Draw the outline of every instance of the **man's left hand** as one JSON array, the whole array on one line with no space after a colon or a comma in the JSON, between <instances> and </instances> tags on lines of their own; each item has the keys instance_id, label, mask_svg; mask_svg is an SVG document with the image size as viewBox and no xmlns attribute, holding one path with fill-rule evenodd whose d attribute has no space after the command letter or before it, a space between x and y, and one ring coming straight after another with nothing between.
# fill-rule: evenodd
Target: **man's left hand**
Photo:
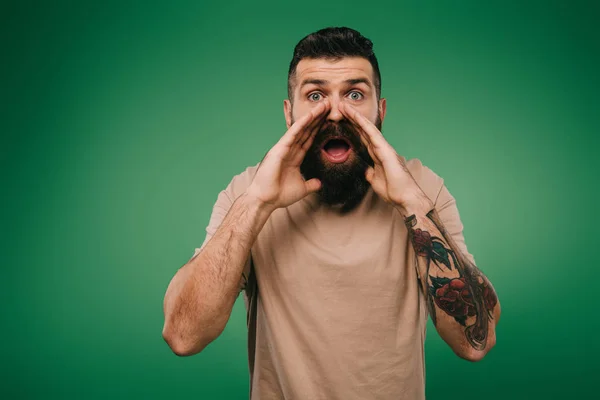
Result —
<instances>
[{"instance_id":1,"label":"man's left hand","mask_svg":"<svg viewBox=\"0 0 600 400\"><path fill-rule=\"evenodd\" d=\"M435 207L431 201L418 185L406 166L395 150L385 139L377 127L357 110L350 105L340 102L339 109L357 129L365 146L374 162L374 167L369 166L366 171L366 178L375 192L385 201L395 206L405 217L418 211L426 213Z\"/></svg>"}]
</instances>

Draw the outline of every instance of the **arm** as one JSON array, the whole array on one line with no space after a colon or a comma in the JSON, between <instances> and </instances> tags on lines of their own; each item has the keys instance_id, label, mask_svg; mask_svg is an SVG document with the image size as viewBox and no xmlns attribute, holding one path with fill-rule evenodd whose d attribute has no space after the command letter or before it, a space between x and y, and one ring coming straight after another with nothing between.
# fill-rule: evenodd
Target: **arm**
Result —
<instances>
[{"instance_id":1,"label":"arm","mask_svg":"<svg viewBox=\"0 0 600 400\"><path fill-rule=\"evenodd\" d=\"M249 256L250 250L258 234L271 213L253 197L244 192L234 203L214 235L200 252L178 271L169 284L164 301L165 322L163 332L163 337L175 353L182 356L196 354L221 334L228 320L239 291L239 284L245 262Z\"/></svg>"},{"instance_id":2,"label":"arm","mask_svg":"<svg viewBox=\"0 0 600 400\"><path fill-rule=\"evenodd\" d=\"M183 266L172 279L165 294L164 305L165 322L163 329L163 337L176 354L184 356L196 354L201 351L223 331L230 315L239 290L239 284L244 266L256 237L274 210L290 205L319 189L321 184L316 178L306 181L300 171L300 165L321 126L330 104L326 103L315 108L294 123L262 160L250 185L241 196L237 198L213 236L196 256Z\"/></svg>"},{"instance_id":3,"label":"arm","mask_svg":"<svg viewBox=\"0 0 600 400\"><path fill-rule=\"evenodd\" d=\"M494 289L487 278L462 252L446 230L434 207L425 206L409 206L399 209L404 218L417 259L418 272L423 290L427 298L430 315L438 332L443 339L460 357L472 361L479 361L496 344L495 328L500 316L500 305Z\"/></svg>"},{"instance_id":4,"label":"arm","mask_svg":"<svg viewBox=\"0 0 600 400\"><path fill-rule=\"evenodd\" d=\"M417 257L418 271L424 292L427 297L431 316L439 334L460 357L473 361L480 360L495 343L495 326L500 316L500 306L492 285L479 269L467 259L447 232L432 203L416 182L405 164L375 125L350 105L342 102L340 109L360 130L361 138L373 160L374 164L366 169L366 177L373 189L381 198L394 206L402 215L409 231Z\"/></svg>"}]
</instances>

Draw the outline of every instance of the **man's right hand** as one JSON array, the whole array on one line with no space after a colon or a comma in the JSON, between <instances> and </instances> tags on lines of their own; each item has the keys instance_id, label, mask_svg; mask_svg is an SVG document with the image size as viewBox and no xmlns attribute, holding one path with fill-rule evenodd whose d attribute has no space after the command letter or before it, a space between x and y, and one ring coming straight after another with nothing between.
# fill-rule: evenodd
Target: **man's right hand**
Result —
<instances>
[{"instance_id":1,"label":"man's right hand","mask_svg":"<svg viewBox=\"0 0 600 400\"><path fill-rule=\"evenodd\" d=\"M321 128L324 118L330 109L330 102L326 99L301 118L295 122L266 155L260 164L255 176L245 193L253 197L263 206L272 211L278 208L289 206L310 194L320 189L321 182L315 178L306 181L300 171L300 166L317 133Z\"/></svg>"}]
</instances>

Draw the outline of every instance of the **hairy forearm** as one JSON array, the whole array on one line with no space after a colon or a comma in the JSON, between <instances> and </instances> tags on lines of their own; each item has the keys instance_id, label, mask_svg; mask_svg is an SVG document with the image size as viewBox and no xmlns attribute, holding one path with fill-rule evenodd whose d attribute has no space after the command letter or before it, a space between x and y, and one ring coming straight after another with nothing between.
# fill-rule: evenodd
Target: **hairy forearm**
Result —
<instances>
[{"instance_id":1,"label":"hairy forearm","mask_svg":"<svg viewBox=\"0 0 600 400\"><path fill-rule=\"evenodd\" d=\"M163 336L175 353L182 355L191 355L199 352L222 332L228 320L239 291L239 284L249 252L258 234L271 213L251 197L245 193L236 200L214 235L197 255L180 268L169 284L164 301L165 324L163 330Z\"/></svg>"},{"instance_id":2,"label":"hairy forearm","mask_svg":"<svg viewBox=\"0 0 600 400\"><path fill-rule=\"evenodd\" d=\"M421 207L402 211L417 258L417 266L423 290L427 298L429 311L433 322L440 335L460 357L473 361L480 360L495 344L495 328L500 315L500 305L493 287L485 275L460 251L450 235L446 231L435 209L430 209Z\"/></svg>"}]
</instances>

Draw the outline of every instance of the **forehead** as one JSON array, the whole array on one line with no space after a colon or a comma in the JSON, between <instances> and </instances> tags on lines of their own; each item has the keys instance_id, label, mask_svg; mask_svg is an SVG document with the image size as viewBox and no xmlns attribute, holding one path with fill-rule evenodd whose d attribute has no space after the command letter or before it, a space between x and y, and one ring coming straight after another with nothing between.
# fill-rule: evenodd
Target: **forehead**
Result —
<instances>
[{"instance_id":1,"label":"forehead","mask_svg":"<svg viewBox=\"0 0 600 400\"><path fill-rule=\"evenodd\" d=\"M318 78L330 81L333 83L351 78L367 78L373 87L373 69L370 63L367 59L360 57L345 57L338 60L324 59L321 58L317 59L307 58L300 60L296 68L296 84L306 79Z\"/></svg>"}]
</instances>

